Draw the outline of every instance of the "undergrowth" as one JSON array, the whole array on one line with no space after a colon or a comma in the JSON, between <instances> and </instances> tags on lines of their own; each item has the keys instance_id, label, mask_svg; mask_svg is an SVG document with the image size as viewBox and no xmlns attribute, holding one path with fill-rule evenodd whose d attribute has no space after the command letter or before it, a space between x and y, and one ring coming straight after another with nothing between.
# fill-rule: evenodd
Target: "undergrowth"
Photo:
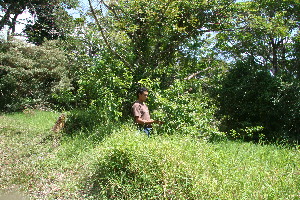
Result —
<instances>
[{"instance_id":1,"label":"undergrowth","mask_svg":"<svg viewBox=\"0 0 300 200\"><path fill-rule=\"evenodd\" d=\"M60 139L60 143L58 147L53 146L50 129L59 115L58 113L42 112L35 112L35 114L23 114L1 115L0 120L1 170L0 187L2 195L16 191L31 199L300 199L300 157L299 148L291 148L272 145L263 145L248 143L227 141L211 143L195 139L189 136L175 135L169 136L164 134L154 135L149 138L135 130L130 124L100 126L92 132L78 132L71 135L63 135Z\"/></svg>"}]
</instances>

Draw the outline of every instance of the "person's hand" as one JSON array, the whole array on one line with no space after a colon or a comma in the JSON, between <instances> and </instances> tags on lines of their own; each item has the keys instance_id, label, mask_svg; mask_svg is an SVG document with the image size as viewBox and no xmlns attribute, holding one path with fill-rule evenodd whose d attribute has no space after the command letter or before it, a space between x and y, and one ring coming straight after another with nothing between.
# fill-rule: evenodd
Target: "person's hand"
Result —
<instances>
[{"instance_id":1,"label":"person's hand","mask_svg":"<svg viewBox=\"0 0 300 200\"><path fill-rule=\"evenodd\" d=\"M157 120L155 120L155 124L156 123L160 125L165 123L165 122Z\"/></svg>"}]
</instances>

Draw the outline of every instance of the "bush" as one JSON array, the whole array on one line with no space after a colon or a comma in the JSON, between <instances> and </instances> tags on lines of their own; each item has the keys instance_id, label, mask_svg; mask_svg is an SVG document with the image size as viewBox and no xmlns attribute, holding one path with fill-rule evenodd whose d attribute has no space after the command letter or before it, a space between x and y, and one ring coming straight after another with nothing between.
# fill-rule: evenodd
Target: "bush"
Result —
<instances>
[{"instance_id":1,"label":"bush","mask_svg":"<svg viewBox=\"0 0 300 200\"><path fill-rule=\"evenodd\" d=\"M123 116L123 104L135 96L130 97L131 93L129 92L132 84L132 76L123 69L122 64L116 62L108 64L103 61L95 61L95 65L88 68L86 72L80 77L79 84L78 96L81 100L81 107L87 108L89 110L93 110L96 112L103 122L116 121L127 116Z\"/></svg>"},{"instance_id":2,"label":"bush","mask_svg":"<svg viewBox=\"0 0 300 200\"><path fill-rule=\"evenodd\" d=\"M249 140L257 141L263 139L275 141L288 139L297 136L300 130L297 121L299 121L299 106L300 102L299 93L299 83L296 79L291 79L284 81L280 75L274 77L268 70L263 70L261 66L248 62L238 62L226 75L221 82L221 86L218 90L216 96L219 106L218 117L222 120L221 127L221 131L226 131L230 137L237 139Z\"/></svg>"},{"instance_id":3,"label":"bush","mask_svg":"<svg viewBox=\"0 0 300 200\"><path fill-rule=\"evenodd\" d=\"M206 93L201 90L201 80L194 79L196 80L189 80L183 81L177 80L169 89L163 90L154 90L152 95L150 91L149 107L154 109L152 115L152 119L156 119L167 122L160 127L156 127L157 132L160 132L170 134L179 134L192 135L198 137L202 137L208 140L215 139L220 136L222 136L222 133L218 131L217 127L218 123L214 116L215 110L216 108L213 102L211 101Z\"/></svg>"},{"instance_id":4,"label":"bush","mask_svg":"<svg viewBox=\"0 0 300 200\"><path fill-rule=\"evenodd\" d=\"M274 103L276 107L279 111L280 112L279 121L277 121L279 127L278 131L282 139L286 140L299 141L300 141L300 122L299 124L300 118L300 84L299 80L296 79L295 80L293 76L292 78L280 82L280 87L278 92L277 97L274 102Z\"/></svg>"},{"instance_id":5,"label":"bush","mask_svg":"<svg viewBox=\"0 0 300 200\"><path fill-rule=\"evenodd\" d=\"M178 164L178 161L183 162L181 153L174 155L173 157L166 153L170 150L169 146L163 148L161 145L153 146L149 145L149 141L144 141L140 143L141 137L132 138L131 133L126 135L133 140L128 144L128 140L123 138L117 138L121 139L117 144L113 143L109 148L105 149L101 154L103 156L98 162L94 164L95 168L91 177L87 178L90 183L89 190L88 192L91 197L99 199L159 199L163 198L168 199L189 199L194 197L193 192L192 176L183 165ZM110 137L107 142L111 142ZM177 149L173 151L180 152ZM142 148L142 146L146 147L148 148Z\"/></svg>"},{"instance_id":6,"label":"bush","mask_svg":"<svg viewBox=\"0 0 300 200\"><path fill-rule=\"evenodd\" d=\"M55 46L55 41L46 43L42 46L31 46L25 43L17 41L11 41L13 42L1 43L0 54L0 91L3 95L0 96L0 110L13 111L24 109L24 106L31 106L39 104L48 104L53 102L52 94L71 88L70 81L67 75L66 68L68 64L68 60L65 54Z\"/></svg>"}]
</instances>

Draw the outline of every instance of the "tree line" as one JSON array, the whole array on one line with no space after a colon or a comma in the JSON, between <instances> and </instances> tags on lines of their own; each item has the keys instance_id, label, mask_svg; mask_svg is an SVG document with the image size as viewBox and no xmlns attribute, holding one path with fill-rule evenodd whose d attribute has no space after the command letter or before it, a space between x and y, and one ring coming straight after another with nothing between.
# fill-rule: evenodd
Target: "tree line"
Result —
<instances>
[{"instance_id":1,"label":"tree line","mask_svg":"<svg viewBox=\"0 0 300 200\"><path fill-rule=\"evenodd\" d=\"M24 106L46 105L56 109L69 110L69 130L94 127L99 122L111 123L130 118L130 107L135 98L134 92L138 86L148 86L152 94L148 103L154 115L162 120L171 121L165 127L156 128L158 132L190 134L200 137L213 138L225 135L232 139L278 141L288 141L299 140L300 127L299 122L300 95L299 78L300 74L299 49L300 45L299 28L300 4L298 0L253 0L242 2L223 0L193 0L167 0L157 1L147 0L89 1L89 8L87 12L83 12L78 1L72 0L42 1L15 1L5 0L0 3L2 14L0 29L8 26L13 36L17 18L26 8L35 18L35 22L26 25L23 32L27 39L27 44L13 40L1 41L0 62L0 107L2 111L15 111L24 109ZM80 17L74 18L69 14L68 9L78 10Z\"/></svg>"}]
</instances>

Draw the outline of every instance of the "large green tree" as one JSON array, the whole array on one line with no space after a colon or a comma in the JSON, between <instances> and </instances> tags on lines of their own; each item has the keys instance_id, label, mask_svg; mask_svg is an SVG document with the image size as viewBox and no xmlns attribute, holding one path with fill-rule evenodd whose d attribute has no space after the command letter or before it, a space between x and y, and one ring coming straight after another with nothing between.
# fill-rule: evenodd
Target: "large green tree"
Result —
<instances>
[{"instance_id":1,"label":"large green tree","mask_svg":"<svg viewBox=\"0 0 300 200\"><path fill-rule=\"evenodd\" d=\"M1 10L2 14L1 14L2 19L0 21L0 30L2 30L6 24L7 25L8 25L12 32L13 33L15 32L15 28L17 21L18 16L23 13L23 11L27 8L31 8L31 9L37 4L32 4L32 2L30 1L23 1L5 0L1 0L0 3Z\"/></svg>"},{"instance_id":2,"label":"large green tree","mask_svg":"<svg viewBox=\"0 0 300 200\"><path fill-rule=\"evenodd\" d=\"M256 63L263 65L267 69L272 70L273 74L286 71L294 75L300 69L295 69L294 63L295 57L292 53L292 49L294 44L294 39L299 29L300 5L299 0L281 0L277 1L267 0L254 0L235 4L235 12L232 12L231 20L232 28L228 31L221 32L217 35L218 47L225 54L237 60L244 59L250 57L254 59Z\"/></svg>"},{"instance_id":3,"label":"large green tree","mask_svg":"<svg viewBox=\"0 0 300 200\"><path fill-rule=\"evenodd\" d=\"M232 13L231 23L232 27L226 31L223 31L217 34L217 48L232 61L236 61L231 70L224 76L222 80L216 96L219 104L219 117L223 120L222 127L227 131L232 130L235 136L237 130L243 138L259 139L262 133L270 140L285 140L288 138L299 139L299 127L296 122L299 118L299 62L299 7L300 5L298 0L282 0L278 1L266 0L254 0L236 4Z\"/></svg>"},{"instance_id":4,"label":"large green tree","mask_svg":"<svg viewBox=\"0 0 300 200\"><path fill-rule=\"evenodd\" d=\"M205 33L226 28L227 14L229 7L234 1L227 1L223 0L211 1L166 0L158 1L147 0L131 1L106 1L100 0L98 8L93 7L91 0L90 2L91 12L103 40L111 54L121 61L134 76L134 82L143 78L166 77L178 77L178 71L188 67L196 67L194 66L184 66L180 63L181 59L189 54L189 42L195 46L202 42L201 38ZM194 72L198 70L193 68Z\"/></svg>"},{"instance_id":5,"label":"large green tree","mask_svg":"<svg viewBox=\"0 0 300 200\"><path fill-rule=\"evenodd\" d=\"M74 29L73 17L66 11L71 8L75 8L78 4L78 0L67 0L69 1L61 0L56 1L50 1L35 8L34 12L31 13L36 16L37 19L31 24L27 24L24 31L27 36L29 42L39 45L43 43L46 40L66 39L68 35L72 34Z\"/></svg>"}]
</instances>

